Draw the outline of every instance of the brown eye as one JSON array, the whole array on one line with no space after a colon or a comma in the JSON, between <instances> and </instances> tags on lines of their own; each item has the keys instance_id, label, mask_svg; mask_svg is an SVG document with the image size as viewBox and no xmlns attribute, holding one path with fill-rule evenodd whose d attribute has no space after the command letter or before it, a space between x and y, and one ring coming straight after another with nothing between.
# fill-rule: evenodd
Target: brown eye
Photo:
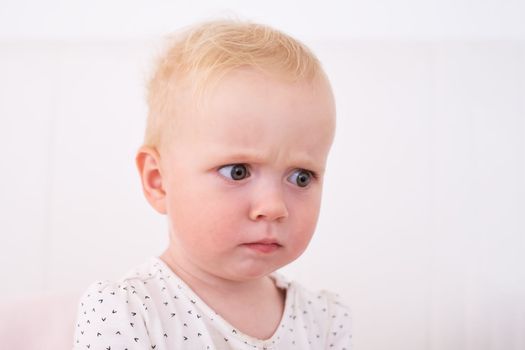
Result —
<instances>
[{"instance_id":1,"label":"brown eye","mask_svg":"<svg viewBox=\"0 0 525 350\"><path fill-rule=\"evenodd\" d=\"M309 171L302 169L297 170L299 171L294 172L294 174L289 178L291 178L293 183L297 184L300 187L305 187L310 183L312 175Z\"/></svg>"},{"instance_id":2,"label":"brown eye","mask_svg":"<svg viewBox=\"0 0 525 350\"><path fill-rule=\"evenodd\" d=\"M226 177L230 178L237 181L246 178L249 174L247 169L245 165L241 164L234 164L232 165L228 165L223 167L219 169L219 172Z\"/></svg>"}]
</instances>

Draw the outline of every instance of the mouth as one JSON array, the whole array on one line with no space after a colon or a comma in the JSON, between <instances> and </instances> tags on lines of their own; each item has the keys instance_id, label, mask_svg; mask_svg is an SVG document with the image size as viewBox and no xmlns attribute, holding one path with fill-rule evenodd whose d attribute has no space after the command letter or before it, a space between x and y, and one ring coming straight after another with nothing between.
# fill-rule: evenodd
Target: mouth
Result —
<instances>
[{"instance_id":1,"label":"mouth","mask_svg":"<svg viewBox=\"0 0 525 350\"><path fill-rule=\"evenodd\" d=\"M257 242L247 243L246 243L242 245L254 251L256 251L262 253L270 253L275 251L282 247L283 246L276 241L277 240L267 239L263 239L265 240L255 241Z\"/></svg>"}]
</instances>

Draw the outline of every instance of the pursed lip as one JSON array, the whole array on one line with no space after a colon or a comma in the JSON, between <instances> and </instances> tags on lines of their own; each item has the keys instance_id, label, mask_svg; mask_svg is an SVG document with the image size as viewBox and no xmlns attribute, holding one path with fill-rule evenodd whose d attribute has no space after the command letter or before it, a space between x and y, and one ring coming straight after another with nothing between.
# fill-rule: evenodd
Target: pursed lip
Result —
<instances>
[{"instance_id":1,"label":"pursed lip","mask_svg":"<svg viewBox=\"0 0 525 350\"><path fill-rule=\"evenodd\" d=\"M263 244L270 245L274 244L280 246L282 245L275 239L265 238L267 239L264 239L252 242L246 243L244 244Z\"/></svg>"},{"instance_id":2,"label":"pursed lip","mask_svg":"<svg viewBox=\"0 0 525 350\"><path fill-rule=\"evenodd\" d=\"M281 249L282 245L275 239L267 238L266 239L262 239L257 241L252 242L243 244L243 246L250 250L250 251L255 252L258 254L270 254L275 252Z\"/></svg>"}]
</instances>

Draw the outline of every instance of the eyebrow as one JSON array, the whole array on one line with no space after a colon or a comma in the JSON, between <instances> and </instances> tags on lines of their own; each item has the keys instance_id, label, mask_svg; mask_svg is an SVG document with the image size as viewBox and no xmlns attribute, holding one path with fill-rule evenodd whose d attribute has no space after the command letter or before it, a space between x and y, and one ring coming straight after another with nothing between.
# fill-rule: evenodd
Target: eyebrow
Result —
<instances>
[{"instance_id":1,"label":"eyebrow","mask_svg":"<svg viewBox=\"0 0 525 350\"><path fill-rule=\"evenodd\" d=\"M265 158L262 154L255 152L248 152L250 151L237 152L239 151L230 153L225 152L226 155L222 156L217 156L224 162L230 164L236 162L248 161L256 163L264 163ZM291 163L303 167L307 170L311 170L322 174L325 170L323 166L320 166L314 161L306 155L299 157L292 160Z\"/></svg>"}]
</instances>

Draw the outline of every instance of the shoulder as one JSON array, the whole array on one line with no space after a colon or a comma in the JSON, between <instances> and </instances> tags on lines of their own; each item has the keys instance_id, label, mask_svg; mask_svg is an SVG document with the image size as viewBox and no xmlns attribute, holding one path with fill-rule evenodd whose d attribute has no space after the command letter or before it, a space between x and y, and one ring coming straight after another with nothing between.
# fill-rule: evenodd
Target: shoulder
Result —
<instances>
[{"instance_id":1,"label":"shoulder","mask_svg":"<svg viewBox=\"0 0 525 350\"><path fill-rule=\"evenodd\" d=\"M129 271L123 277L114 281L110 280L97 280L89 285L80 298L77 309L77 319L75 335L75 346L81 348L87 346L106 344L105 348L114 343L120 344L125 337L132 339L133 346L145 346L148 340L145 322L147 318L147 307L145 302L149 297L149 292L145 285L153 278L149 274L151 270L148 266L149 262Z\"/></svg>"},{"instance_id":2,"label":"shoulder","mask_svg":"<svg viewBox=\"0 0 525 350\"><path fill-rule=\"evenodd\" d=\"M318 290L312 290L295 281L287 281L281 276L281 282L287 284L291 304L293 304L294 314L303 318L305 322L309 321L315 324L318 329L323 333L326 345L341 349L351 349L352 327L351 309L345 300L343 300L339 294L329 290L324 289Z\"/></svg>"},{"instance_id":3,"label":"shoulder","mask_svg":"<svg viewBox=\"0 0 525 350\"><path fill-rule=\"evenodd\" d=\"M132 281L126 280L113 281L107 280L98 280L89 285L80 298L77 311L77 327L79 328L83 326L88 328L97 327L104 325L128 324L132 323L136 320L142 319L144 314L141 297L137 295L137 290Z\"/></svg>"},{"instance_id":4,"label":"shoulder","mask_svg":"<svg viewBox=\"0 0 525 350\"><path fill-rule=\"evenodd\" d=\"M296 282L292 282L292 286L295 291L296 304L305 308L310 309L322 317L320 318L331 323L335 320L346 323L350 323L351 313L350 308L346 302L342 299L340 295L332 291L324 289L320 290L311 290Z\"/></svg>"},{"instance_id":5,"label":"shoulder","mask_svg":"<svg viewBox=\"0 0 525 350\"><path fill-rule=\"evenodd\" d=\"M124 301L129 304L129 302L136 302L144 296L146 290L143 286L148 284L148 282L155 281L153 270L152 262L148 261L131 269L121 277L115 280L98 280L90 284L82 295L80 300L90 303L99 303L100 306L114 303L118 303ZM104 304L105 300L109 302Z\"/></svg>"},{"instance_id":6,"label":"shoulder","mask_svg":"<svg viewBox=\"0 0 525 350\"><path fill-rule=\"evenodd\" d=\"M290 280L278 273L274 273L273 276L275 277L277 286L287 289L296 307L315 310L316 313L325 314L330 317L336 315L337 318L340 315L345 318L350 318L350 308L346 302L341 297L338 293L326 289L316 290L308 289L300 283L296 281Z\"/></svg>"},{"instance_id":7,"label":"shoulder","mask_svg":"<svg viewBox=\"0 0 525 350\"><path fill-rule=\"evenodd\" d=\"M153 257L146 261L130 269L118 279L114 280L98 280L90 284L80 299L87 301L94 300L103 305L105 296L110 302L120 302L124 299L127 303L144 301L151 297L147 294L155 293L164 278L166 273L159 264L159 260Z\"/></svg>"},{"instance_id":8,"label":"shoulder","mask_svg":"<svg viewBox=\"0 0 525 350\"><path fill-rule=\"evenodd\" d=\"M133 295L135 293L134 286L127 281L97 280L89 285L80 298L80 308L88 306L99 306L99 309L102 309L109 305L122 304L129 304L131 298L132 303L135 301Z\"/></svg>"}]
</instances>

